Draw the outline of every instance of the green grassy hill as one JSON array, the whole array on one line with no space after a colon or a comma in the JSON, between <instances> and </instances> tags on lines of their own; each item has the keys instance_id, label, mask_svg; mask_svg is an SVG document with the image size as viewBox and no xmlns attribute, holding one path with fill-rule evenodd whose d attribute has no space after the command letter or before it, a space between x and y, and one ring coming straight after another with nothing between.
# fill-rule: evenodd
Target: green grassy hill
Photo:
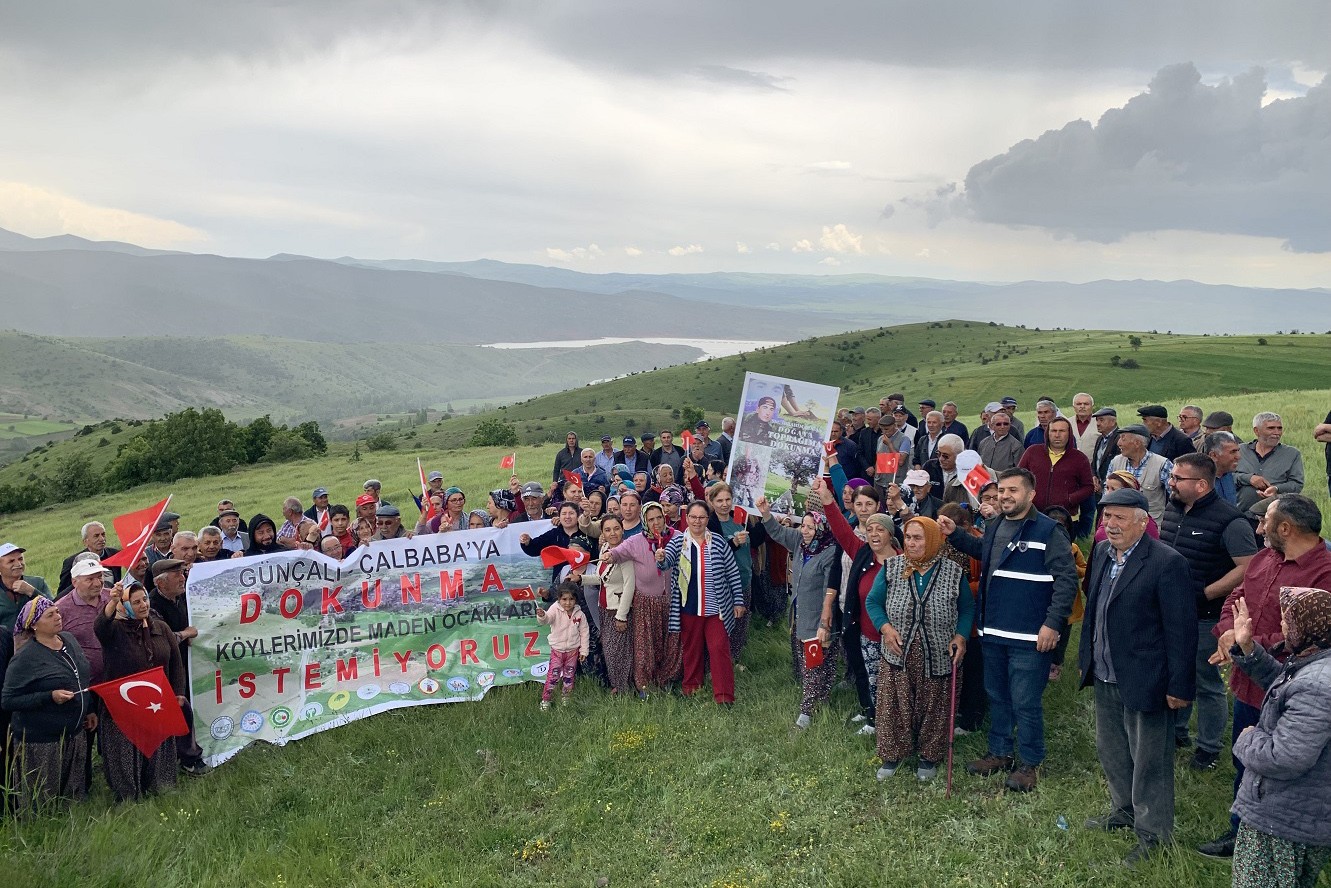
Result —
<instances>
[{"instance_id":1,"label":"green grassy hill","mask_svg":"<svg viewBox=\"0 0 1331 888\"><path fill-rule=\"evenodd\" d=\"M1232 773L1226 760L1216 772L1192 773L1178 760L1177 849L1129 876L1117 863L1130 845L1120 836L1086 832L1080 824L1109 805L1094 749L1091 697L1075 691L1071 669L1047 694L1049 759L1038 791L1026 797L1003 792L996 781L958 775L953 798L944 800L942 780L920 787L906 769L886 784L873 781L873 745L843 727L855 701L842 690L806 733L791 732L799 694L789 679L788 640L780 627L756 629L732 711L664 695L644 703L617 699L582 682L572 708L540 715L535 685L500 689L482 703L418 708L378 716L287 745L252 748L207 777L137 805L114 806L100 777L94 799L65 815L38 818L0 832L0 849L17 884L38 886L151 884L163 888L225 881L276 886L529 886L610 884L764 888L906 884L1167 888L1226 883L1229 867L1195 856L1189 846L1210 839L1225 823ZM621 430L626 419L670 425L670 407L694 402L717 414L733 410L744 368L846 385L849 401L871 401L891 389L960 401L966 415L994 394L1015 394L1028 408L1038 393L1061 399L1085 387L1103 403L1126 407L1152 401L1228 409L1243 421L1261 408L1284 415L1287 443L1301 448L1308 472L1307 492L1329 511L1322 449L1309 435L1331 404L1324 338L1215 339L1147 336L1135 355L1123 335L1000 330L958 325L852 335L861 344L844 352L828 340L622 380L509 407L528 439L573 426L589 439L598 428ZM178 482L169 488L185 528L205 524L222 494L233 498L244 513L275 512L283 496L327 485L336 501L350 502L366 477L379 477L388 498L407 503L418 455L477 500L507 478L497 462L509 449L439 446L471 419L458 417L403 441L404 449L351 461L343 444L321 459ZM146 505L166 490L145 488L5 517L0 537L27 546L31 571L55 578L61 558L77 549L80 524ZM545 480L557 445L524 445L518 449L518 474ZM958 763L983 753L984 738L975 734L957 743ZM1000 358L982 366L974 356L1001 340ZM1137 358L1141 370L1114 370L1111 355Z\"/></svg>"}]
</instances>

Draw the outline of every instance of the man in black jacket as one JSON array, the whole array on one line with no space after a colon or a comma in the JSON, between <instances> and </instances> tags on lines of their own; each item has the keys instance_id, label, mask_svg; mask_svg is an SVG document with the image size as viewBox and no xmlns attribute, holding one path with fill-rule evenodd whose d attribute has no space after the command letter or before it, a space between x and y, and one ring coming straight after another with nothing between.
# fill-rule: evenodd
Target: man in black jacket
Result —
<instances>
[{"instance_id":1,"label":"man in black jacket","mask_svg":"<svg viewBox=\"0 0 1331 888\"><path fill-rule=\"evenodd\" d=\"M1183 454L1174 462L1169 483L1171 496L1165 509L1159 539L1187 559L1198 613L1198 638L1196 706L1198 717L1196 750L1190 765L1198 771L1216 768L1222 737L1228 718L1227 692L1218 667L1209 663L1216 626L1226 597L1242 581L1247 563L1258 550L1252 526L1237 508L1221 499L1215 491L1216 464L1204 453ZM1177 712L1176 741L1179 747L1188 746L1191 706Z\"/></svg>"},{"instance_id":2,"label":"man in black jacket","mask_svg":"<svg viewBox=\"0 0 1331 888\"><path fill-rule=\"evenodd\" d=\"M1163 456L1171 461L1187 453L1196 452L1196 445L1189 437L1171 424L1168 420L1168 410L1162 405L1145 405L1136 411L1150 433L1151 439L1148 443L1148 450Z\"/></svg>"},{"instance_id":3,"label":"man in black jacket","mask_svg":"<svg viewBox=\"0 0 1331 888\"><path fill-rule=\"evenodd\" d=\"M106 546L106 530L102 522L92 521L83 525L81 536L84 548L66 558L63 563L58 583L57 594L62 595L72 587L72 578L71 573L74 562L81 553L91 552L97 555L99 561L118 553L118 549ZM122 575L121 567L110 567L114 582L119 582Z\"/></svg>"},{"instance_id":4,"label":"man in black jacket","mask_svg":"<svg viewBox=\"0 0 1331 888\"><path fill-rule=\"evenodd\" d=\"M1104 407L1093 413L1099 435L1094 446L1092 464L1096 494L1103 493L1103 483L1107 475L1110 461L1119 454L1118 438L1119 432L1116 410L1111 407Z\"/></svg>"},{"instance_id":5,"label":"man in black jacket","mask_svg":"<svg viewBox=\"0 0 1331 888\"><path fill-rule=\"evenodd\" d=\"M1148 502L1140 492L1124 488L1107 494L1102 501L1107 540L1095 546L1087 575L1087 598L1079 651L1082 688L1094 684L1097 754L1108 781L1113 811L1085 823L1088 829L1134 829L1139 843L1123 860L1130 867L1153 855L1158 847L1171 841L1174 816L1174 728L1176 712L1188 706L1195 692L1197 644L1195 600L1187 561L1173 549L1146 536Z\"/></svg>"}]
</instances>

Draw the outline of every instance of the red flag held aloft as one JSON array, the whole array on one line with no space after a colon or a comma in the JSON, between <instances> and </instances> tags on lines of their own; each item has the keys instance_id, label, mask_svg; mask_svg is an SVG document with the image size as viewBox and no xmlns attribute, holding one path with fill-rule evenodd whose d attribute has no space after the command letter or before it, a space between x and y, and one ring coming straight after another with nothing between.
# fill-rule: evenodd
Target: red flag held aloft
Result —
<instances>
[{"instance_id":1,"label":"red flag held aloft","mask_svg":"<svg viewBox=\"0 0 1331 888\"><path fill-rule=\"evenodd\" d=\"M825 453L828 457L835 455L836 451L836 443L832 441L824 441L823 446Z\"/></svg>"},{"instance_id":2,"label":"red flag held aloft","mask_svg":"<svg viewBox=\"0 0 1331 888\"><path fill-rule=\"evenodd\" d=\"M586 566L590 561L591 555L584 551L555 546L548 546L540 552L542 562L545 567L550 568L562 563L567 563L575 570Z\"/></svg>"},{"instance_id":3,"label":"red flag held aloft","mask_svg":"<svg viewBox=\"0 0 1331 888\"><path fill-rule=\"evenodd\" d=\"M875 470L877 474L888 474L895 475L899 468L901 455L900 452L894 451L890 452L881 452L877 454Z\"/></svg>"},{"instance_id":4,"label":"red flag held aloft","mask_svg":"<svg viewBox=\"0 0 1331 888\"><path fill-rule=\"evenodd\" d=\"M822 665L824 661L824 651L822 643L816 638L802 641L804 651L805 663L805 668L808 669L816 668Z\"/></svg>"},{"instance_id":5,"label":"red flag held aloft","mask_svg":"<svg viewBox=\"0 0 1331 888\"><path fill-rule=\"evenodd\" d=\"M747 522L748 515L747 511L742 507L734 505L732 515L734 521L742 526Z\"/></svg>"},{"instance_id":6,"label":"red flag held aloft","mask_svg":"<svg viewBox=\"0 0 1331 888\"><path fill-rule=\"evenodd\" d=\"M694 443L694 436L688 429L681 431L680 438L682 446L686 453L691 450Z\"/></svg>"},{"instance_id":7,"label":"red flag held aloft","mask_svg":"<svg viewBox=\"0 0 1331 888\"><path fill-rule=\"evenodd\" d=\"M515 469L516 457L516 453L513 453L502 458L498 468L512 471Z\"/></svg>"},{"instance_id":8,"label":"red flag held aloft","mask_svg":"<svg viewBox=\"0 0 1331 888\"><path fill-rule=\"evenodd\" d=\"M145 757L151 757L167 738L186 735L188 727L175 693L162 667L158 667L96 685L89 688L102 698L110 717L121 731Z\"/></svg>"},{"instance_id":9,"label":"red flag held aloft","mask_svg":"<svg viewBox=\"0 0 1331 888\"><path fill-rule=\"evenodd\" d=\"M563 470L562 474L566 483L578 487L583 487L583 480L577 473L567 470Z\"/></svg>"},{"instance_id":10,"label":"red flag held aloft","mask_svg":"<svg viewBox=\"0 0 1331 888\"><path fill-rule=\"evenodd\" d=\"M978 464L962 479L962 484L967 491L978 500L981 492L993 479L983 464Z\"/></svg>"},{"instance_id":11,"label":"red flag held aloft","mask_svg":"<svg viewBox=\"0 0 1331 888\"><path fill-rule=\"evenodd\" d=\"M513 601L535 601L536 597L532 587L530 585L517 588L511 587L507 590Z\"/></svg>"},{"instance_id":12,"label":"red flag held aloft","mask_svg":"<svg viewBox=\"0 0 1331 888\"><path fill-rule=\"evenodd\" d=\"M154 530L171 499L169 497L150 507L118 516L113 519L113 526L122 546L122 551L103 560L102 565L108 567L121 567L127 570L131 568L148 544Z\"/></svg>"}]
</instances>

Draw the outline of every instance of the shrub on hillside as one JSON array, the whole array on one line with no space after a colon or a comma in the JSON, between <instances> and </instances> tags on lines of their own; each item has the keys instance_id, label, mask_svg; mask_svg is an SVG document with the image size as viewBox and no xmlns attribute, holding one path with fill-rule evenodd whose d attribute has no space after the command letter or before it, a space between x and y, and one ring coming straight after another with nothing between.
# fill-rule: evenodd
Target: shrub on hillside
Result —
<instances>
[{"instance_id":1,"label":"shrub on hillside","mask_svg":"<svg viewBox=\"0 0 1331 888\"><path fill-rule=\"evenodd\" d=\"M515 428L497 417L492 417L483 420L478 424L467 446L473 447L488 446L515 446L519 444L519 439Z\"/></svg>"},{"instance_id":2,"label":"shrub on hillside","mask_svg":"<svg viewBox=\"0 0 1331 888\"><path fill-rule=\"evenodd\" d=\"M220 410L188 408L147 426L139 436L129 441L108 468L105 479L108 489L125 489L141 483L171 481L181 478L225 473L246 458L242 429L226 420Z\"/></svg>"},{"instance_id":3,"label":"shrub on hillside","mask_svg":"<svg viewBox=\"0 0 1331 888\"><path fill-rule=\"evenodd\" d=\"M380 432L366 439L366 449L372 451L391 451L397 449L397 442L392 433L386 431Z\"/></svg>"}]
</instances>

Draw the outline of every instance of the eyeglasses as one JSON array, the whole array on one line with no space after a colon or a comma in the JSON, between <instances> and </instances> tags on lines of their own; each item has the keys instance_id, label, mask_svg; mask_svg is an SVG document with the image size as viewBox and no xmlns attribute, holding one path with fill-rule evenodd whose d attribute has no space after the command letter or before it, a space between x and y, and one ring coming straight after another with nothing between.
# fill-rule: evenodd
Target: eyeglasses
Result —
<instances>
[{"instance_id":1,"label":"eyeglasses","mask_svg":"<svg viewBox=\"0 0 1331 888\"><path fill-rule=\"evenodd\" d=\"M1186 482L1193 482L1206 480L1199 477L1190 477L1171 475L1171 480L1177 483Z\"/></svg>"}]
</instances>

